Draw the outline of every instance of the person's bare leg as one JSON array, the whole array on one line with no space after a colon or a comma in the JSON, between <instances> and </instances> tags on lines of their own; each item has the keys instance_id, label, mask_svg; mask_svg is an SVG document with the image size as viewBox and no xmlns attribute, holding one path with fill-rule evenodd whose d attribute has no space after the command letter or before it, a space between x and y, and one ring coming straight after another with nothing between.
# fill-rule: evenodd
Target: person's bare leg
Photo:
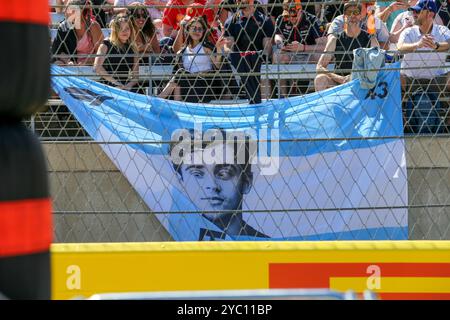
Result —
<instances>
[{"instance_id":1,"label":"person's bare leg","mask_svg":"<svg viewBox=\"0 0 450 320\"><path fill-rule=\"evenodd\" d=\"M173 93L176 87L178 87L178 86L175 82L171 81L167 83L167 84L162 91L158 96L159 98L166 99Z\"/></svg>"},{"instance_id":2,"label":"person's bare leg","mask_svg":"<svg viewBox=\"0 0 450 320\"><path fill-rule=\"evenodd\" d=\"M314 82L314 87L316 92L322 91L335 86L338 84L330 78L327 74L319 74L315 77Z\"/></svg>"},{"instance_id":3,"label":"person's bare leg","mask_svg":"<svg viewBox=\"0 0 450 320\"><path fill-rule=\"evenodd\" d=\"M175 84L174 92L173 93L175 102L176 101L180 101L182 100L181 93L181 87L179 85Z\"/></svg>"},{"instance_id":4,"label":"person's bare leg","mask_svg":"<svg viewBox=\"0 0 450 320\"><path fill-rule=\"evenodd\" d=\"M261 91L262 99L266 99L266 100L270 99L271 95L271 89L270 80L268 79L261 79Z\"/></svg>"},{"instance_id":5,"label":"person's bare leg","mask_svg":"<svg viewBox=\"0 0 450 320\"><path fill-rule=\"evenodd\" d=\"M406 91L406 85L407 85L406 81L406 77L402 75L400 75L401 85L401 87L402 91Z\"/></svg>"},{"instance_id":6,"label":"person's bare leg","mask_svg":"<svg viewBox=\"0 0 450 320\"><path fill-rule=\"evenodd\" d=\"M289 55L281 52L279 52L273 55L273 61L280 64L286 64L290 62ZM286 97L288 96L288 92L287 81L285 80L279 80L279 84L280 96L282 97Z\"/></svg>"}]
</instances>

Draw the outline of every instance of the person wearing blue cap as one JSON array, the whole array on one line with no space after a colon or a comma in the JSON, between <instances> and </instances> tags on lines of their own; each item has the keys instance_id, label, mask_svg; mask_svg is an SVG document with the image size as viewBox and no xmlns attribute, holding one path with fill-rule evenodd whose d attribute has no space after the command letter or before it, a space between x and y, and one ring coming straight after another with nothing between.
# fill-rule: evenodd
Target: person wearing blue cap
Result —
<instances>
[{"instance_id":1,"label":"person wearing blue cap","mask_svg":"<svg viewBox=\"0 0 450 320\"><path fill-rule=\"evenodd\" d=\"M450 46L450 30L444 26L435 24L434 19L437 12L437 7L434 0L420 0L416 5L409 8L414 17L415 24L413 27L406 29L401 33L398 44L398 50L405 55L402 61L402 85L404 89L411 79L434 79L443 86L442 90L450 89L449 77L445 67L446 56Z\"/></svg>"},{"instance_id":2,"label":"person wearing blue cap","mask_svg":"<svg viewBox=\"0 0 450 320\"><path fill-rule=\"evenodd\" d=\"M390 43L398 43L400 35L404 30L409 28L415 25L413 12L408 9L417 5L420 0L407 0L407 9L403 12L398 15L395 19L390 30ZM434 18L434 23L440 25L444 25L442 19L436 14Z\"/></svg>"}]
</instances>

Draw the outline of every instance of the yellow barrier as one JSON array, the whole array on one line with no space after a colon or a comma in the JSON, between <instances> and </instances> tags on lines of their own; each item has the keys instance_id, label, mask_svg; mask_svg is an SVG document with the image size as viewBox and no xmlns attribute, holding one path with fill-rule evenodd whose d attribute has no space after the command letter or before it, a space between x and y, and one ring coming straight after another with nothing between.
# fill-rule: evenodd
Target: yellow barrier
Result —
<instances>
[{"instance_id":1,"label":"yellow barrier","mask_svg":"<svg viewBox=\"0 0 450 320\"><path fill-rule=\"evenodd\" d=\"M80 296L87 297L95 293L158 291L287 288L328 288L340 291L351 289L360 292L368 289L378 293L385 299L403 298L407 299L432 298L450 299L450 241L344 241L340 242L195 242L76 244L56 244L52 245L53 299L65 299Z\"/></svg>"}]
</instances>

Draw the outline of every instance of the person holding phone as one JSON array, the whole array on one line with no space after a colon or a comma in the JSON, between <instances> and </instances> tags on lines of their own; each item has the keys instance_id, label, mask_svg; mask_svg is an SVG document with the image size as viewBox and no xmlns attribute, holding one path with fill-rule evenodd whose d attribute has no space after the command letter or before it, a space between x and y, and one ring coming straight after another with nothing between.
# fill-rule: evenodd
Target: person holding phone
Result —
<instances>
[{"instance_id":1,"label":"person holding phone","mask_svg":"<svg viewBox=\"0 0 450 320\"><path fill-rule=\"evenodd\" d=\"M95 54L103 41L104 37L99 23L92 19L92 14L90 2L86 0L71 0L67 2L64 13L66 19L59 25L56 36L51 48L54 63L61 65L78 65L93 64L95 58Z\"/></svg>"},{"instance_id":2,"label":"person holding phone","mask_svg":"<svg viewBox=\"0 0 450 320\"><path fill-rule=\"evenodd\" d=\"M393 24L397 16L408 9L411 4L408 2L414 2L410 0L400 0L395 2L389 1L376 1L376 13L377 17L381 19L382 21L386 23L388 30L391 30Z\"/></svg>"},{"instance_id":3,"label":"person holding phone","mask_svg":"<svg viewBox=\"0 0 450 320\"><path fill-rule=\"evenodd\" d=\"M450 91L450 75L444 67L446 62L447 53L450 48L450 32L449 28L435 23L435 18L437 11L437 7L434 0L420 0L416 5L408 8L414 17L415 22L414 26L403 31L400 36L398 44L398 50L404 54L401 66L401 72L402 88L409 91L409 87L415 80L424 79L429 79L430 87L435 86L434 92L446 92Z\"/></svg>"},{"instance_id":4,"label":"person holding phone","mask_svg":"<svg viewBox=\"0 0 450 320\"><path fill-rule=\"evenodd\" d=\"M219 69L222 62L222 56L221 52L224 45L224 39L220 38L216 43L216 48L208 42L209 29L207 23L203 17L194 17L188 21L184 28L187 34L186 44L177 54L175 65L173 70L174 74L172 78L162 91L158 96L164 99L173 96L174 100L198 103L202 102L206 103L214 99L215 79L212 75L216 73L216 69Z\"/></svg>"},{"instance_id":5,"label":"person holding phone","mask_svg":"<svg viewBox=\"0 0 450 320\"><path fill-rule=\"evenodd\" d=\"M274 39L275 45L273 56L273 61L277 63L300 63L317 62L318 58L314 53L322 52L325 47L326 42L325 31L325 26L321 23L317 17L304 11L300 3L293 0L284 0L283 5L283 14L276 19L275 35ZM287 80L280 80L280 90L283 97L287 96Z\"/></svg>"},{"instance_id":6,"label":"person holding phone","mask_svg":"<svg viewBox=\"0 0 450 320\"><path fill-rule=\"evenodd\" d=\"M399 40L400 34L405 30L414 26L416 22L412 11L406 9L406 11L398 15L394 21L390 33L390 43L397 43ZM417 0L409 0L407 3L409 8L417 5L419 1ZM439 25L443 25L442 19L437 15L434 16L434 22Z\"/></svg>"}]
</instances>

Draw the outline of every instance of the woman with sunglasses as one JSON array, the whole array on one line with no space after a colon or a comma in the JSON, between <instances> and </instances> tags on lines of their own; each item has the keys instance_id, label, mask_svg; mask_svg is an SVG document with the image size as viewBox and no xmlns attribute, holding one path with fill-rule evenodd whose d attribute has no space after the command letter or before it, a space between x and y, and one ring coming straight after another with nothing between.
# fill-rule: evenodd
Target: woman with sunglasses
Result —
<instances>
[{"instance_id":1,"label":"woman with sunglasses","mask_svg":"<svg viewBox=\"0 0 450 320\"><path fill-rule=\"evenodd\" d=\"M59 25L56 37L52 45L52 50L53 60L56 64L65 65L80 65L93 64L95 56L92 56L96 53L104 38L100 25L92 18L90 2L85 0L71 0L67 2L65 9L65 20Z\"/></svg>"},{"instance_id":2,"label":"woman with sunglasses","mask_svg":"<svg viewBox=\"0 0 450 320\"><path fill-rule=\"evenodd\" d=\"M132 27L132 23L127 15L122 13L116 16L110 23L111 33L110 38L104 41L98 50L94 65L95 72L103 79L105 84L127 91L139 92L137 85L138 81L139 64L138 62L137 49L135 46L135 38Z\"/></svg>"},{"instance_id":3,"label":"woman with sunglasses","mask_svg":"<svg viewBox=\"0 0 450 320\"><path fill-rule=\"evenodd\" d=\"M153 53L152 61L156 60L156 55L159 55L160 49L159 42L156 35L156 29L151 17L149 15L146 7L139 3L134 2L136 3L132 3L130 8L132 25L135 36L135 44L137 48L140 58L140 64L149 64L149 55Z\"/></svg>"},{"instance_id":4,"label":"woman with sunglasses","mask_svg":"<svg viewBox=\"0 0 450 320\"><path fill-rule=\"evenodd\" d=\"M214 93L215 81L213 76L204 76L207 74L215 73L215 68L219 69L222 61L221 53L226 39L221 38L216 42L217 55L214 51L214 47L206 41L208 34L208 28L207 23L203 17L195 17L188 21L185 28L187 35L186 45L178 52L174 69L174 76L159 95L160 98L167 98L172 95L175 101L200 102L208 102L212 100L215 95Z\"/></svg>"}]
</instances>

